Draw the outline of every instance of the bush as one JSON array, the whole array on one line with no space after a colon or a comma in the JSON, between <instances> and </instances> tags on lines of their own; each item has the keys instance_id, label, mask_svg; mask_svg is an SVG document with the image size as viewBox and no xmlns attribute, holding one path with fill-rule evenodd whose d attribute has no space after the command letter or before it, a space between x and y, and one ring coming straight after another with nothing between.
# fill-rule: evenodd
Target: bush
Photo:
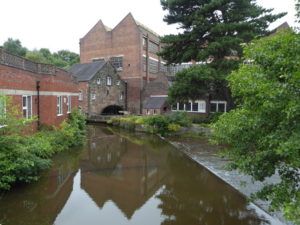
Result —
<instances>
[{"instance_id":1,"label":"bush","mask_svg":"<svg viewBox=\"0 0 300 225\"><path fill-rule=\"evenodd\" d=\"M192 123L197 124L206 124L210 123L210 121L208 117L200 116L193 116L191 117Z\"/></svg>"},{"instance_id":2,"label":"bush","mask_svg":"<svg viewBox=\"0 0 300 225\"><path fill-rule=\"evenodd\" d=\"M134 116L118 118L113 118L112 120L108 121L108 124L113 124L111 125L116 126L132 130L134 130L136 124L142 124L146 125L146 128L147 132L152 133L157 133L163 136L169 136L172 132L177 131L182 127L190 127L192 124L191 120L187 115L185 112L178 112L168 115L157 115L144 117L138 116Z\"/></svg>"},{"instance_id":3,"label":"bush","mask_svg":"<svg viewBox=\"0 0 300 225\"><path fill-rule=\"evenodd\" d=\"M21 133L2 132L0 135L0 189L4 189L6 190L10 189L13 183L24 182L28 183L38 179L40 171L48 168L51 164L50 157L57 152L65 150L73 146L79 145L83 143L84 138L85 122L84 118L78 111L74 110L71 114L69 119L62 123L59 128L54 128L52 131L48 129L41 131L29 136L25 136ZM10 131L9 123L8 126L1 129Z\"/></svg>"}]
</instances>

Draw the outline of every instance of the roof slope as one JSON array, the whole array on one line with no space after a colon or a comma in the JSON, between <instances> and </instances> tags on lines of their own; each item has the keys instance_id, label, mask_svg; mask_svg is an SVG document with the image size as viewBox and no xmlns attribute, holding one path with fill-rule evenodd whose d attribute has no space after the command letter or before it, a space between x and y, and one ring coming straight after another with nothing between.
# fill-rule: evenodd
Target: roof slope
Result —
<instances>
[{"instance_id":1,"label":"roof slope","mask_svg":"<svg viewBox=\"0 0 300 225\"><path fill-rule=\"evenodd\" d=\"M80 83L81 80L82 81L88 81L93 78L93 76L108 62L102 61L98 61L96 62L86 63L80 64L76 64L71 67L68 71L74 75Z\"/></svg>"},{"instance_id":2,"label":"roof slope","mask_svg":"<svg viewBox=\"0 0 300 225\"><path fill-rule=\"evenodd\" d=\"M146 103L144 107L146 109L159 109L166 103L167 99L167 97L153 96L149 98Z\"/></svg>"}]
</instances>

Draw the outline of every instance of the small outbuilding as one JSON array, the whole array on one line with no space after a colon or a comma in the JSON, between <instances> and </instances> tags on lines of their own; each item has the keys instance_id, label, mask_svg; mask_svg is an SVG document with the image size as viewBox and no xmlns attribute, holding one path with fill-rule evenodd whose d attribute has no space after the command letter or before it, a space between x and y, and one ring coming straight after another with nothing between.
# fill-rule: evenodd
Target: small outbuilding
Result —
<instances>
[{"instance_id":1,"label":"small outbuilding","mask_svg":"<svg viewBox=\"0 0 300 225\"><path fill-rule=\"evenodd\" d=\"M170 112L170 106L167 101L167 96L165 95L159 95L157 96L150 96L150 98L148 98L143 108L143 115L162 115L166 113Z\"/></svg>"}]
</instances>

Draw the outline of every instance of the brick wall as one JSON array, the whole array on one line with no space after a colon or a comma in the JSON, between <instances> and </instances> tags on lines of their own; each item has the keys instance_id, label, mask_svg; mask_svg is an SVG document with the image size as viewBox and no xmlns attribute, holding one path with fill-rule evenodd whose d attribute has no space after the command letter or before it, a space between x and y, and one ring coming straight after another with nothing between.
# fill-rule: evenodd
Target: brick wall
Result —
<instances>
[{"instance_id":1,"label":"brick wall","mask_svg":"<svg viewBox=\"0 0 300 225\"><path fill-rule=\"evenodd\" d=\"M141 113L141 92L144 84L143 80L147 80L147 75L143 67L143 57L146 53L142 41L144 36L147 36L151 40L157 43L159 42L158 36L146 29L136 22L132 15L128 14L114 29L108 30L100 20L80 41L80 59L81 63L90 62L97 58L102 58L107 60L112 56L123 56L123 70L118 72L123 80L127 82L128 111L138 114ZM157 74L150 74L149 78L153 80L159 75ZM157 55L149 53L149 56L154 58L159 59Z\"/></svg>"},{"instance_id":2,"label":"brick wall","mask_svg":"<svg viewBox=\"0 0 300 225\"><path fill-rule=\"evenodd\" d=\"M78 106L78 97L76 96L78 93L78 83L75 82L69 73L63 70L56 68L52 72L52 74L33 72L21 68L17 65L6 65L2 57L0 60L0 94L6 94L9 96L13 96L13 105L19 105L20 112L22 112L22 96L25 95L32 96L32 115L37 116L38 107L37 92L37 82L40 82L40 121L42 124L58 126L68 116L67 111L67 104L66 99L68 95L71 95L71 108ZM61 116L57 116L56 109L57 111L57 96L63 96L63 112ZM13 58L14 56L9 57Z\"/></svg>"}]
</instances>

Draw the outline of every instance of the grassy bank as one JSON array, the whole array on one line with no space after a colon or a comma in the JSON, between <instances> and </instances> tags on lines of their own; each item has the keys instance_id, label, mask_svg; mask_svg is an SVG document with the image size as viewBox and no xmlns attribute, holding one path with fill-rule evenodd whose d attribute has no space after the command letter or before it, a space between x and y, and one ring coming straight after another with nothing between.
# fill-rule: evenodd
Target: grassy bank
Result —
<instances>
[{"instance_id":1,"label":"grassy bank","mask_svg":"<svg viewBox=\"0 0 300 225\"><path fill-rule=\"evenodd\" d=\"M108 124L112 124L114 126L123 128L131 130L136 130L143 131L151 133L156 133L163 136L169 136L173 134L183 127L191 127L192 123L191 118L188 117L186 113L181 112L177 112L168 115L164 115L144 116L146 117L140 116L133 116L117 118L113 118L113 119L108 121Z\"/></svg>"}]
</instances>

